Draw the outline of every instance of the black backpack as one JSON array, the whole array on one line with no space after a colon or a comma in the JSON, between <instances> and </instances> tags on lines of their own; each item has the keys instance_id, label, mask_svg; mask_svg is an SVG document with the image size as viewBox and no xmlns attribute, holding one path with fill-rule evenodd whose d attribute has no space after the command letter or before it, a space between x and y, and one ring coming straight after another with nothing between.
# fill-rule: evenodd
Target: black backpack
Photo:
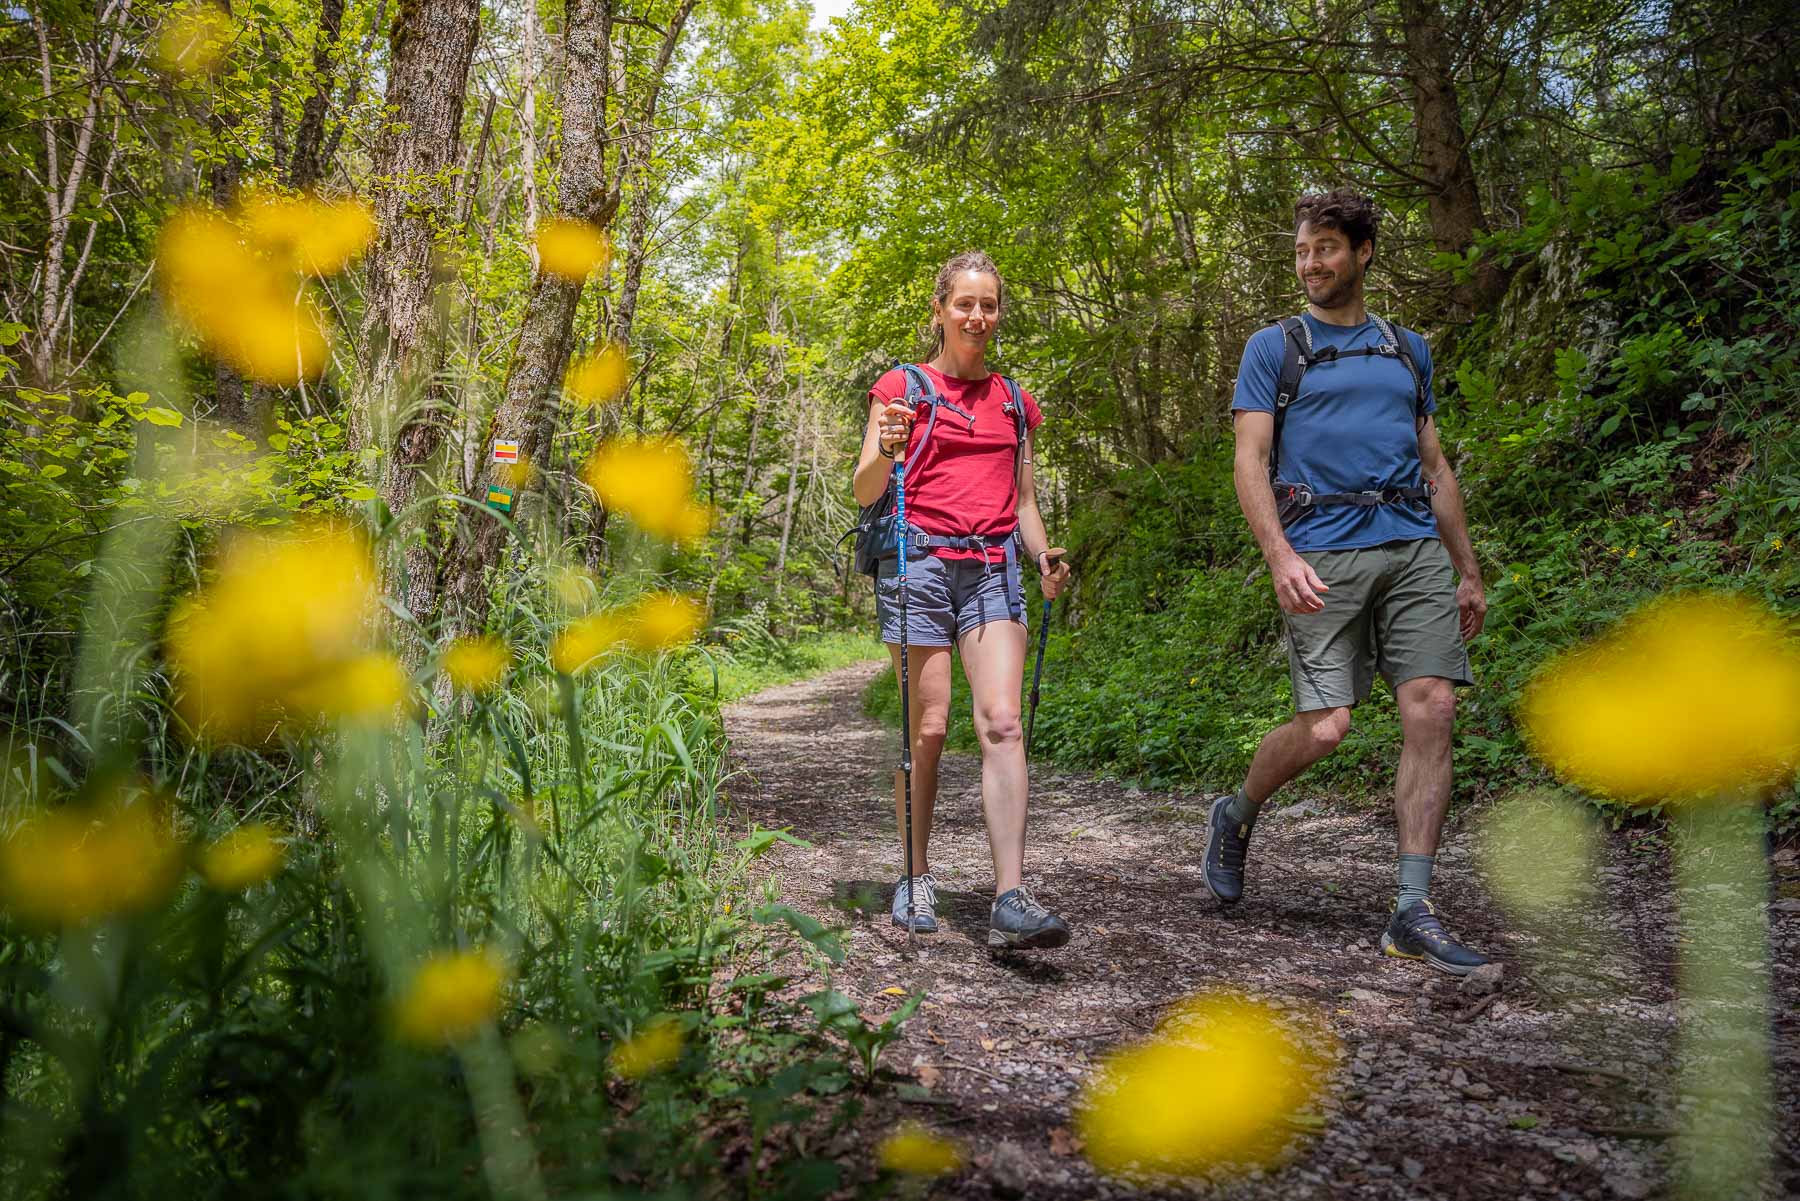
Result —
<instances>
[{"instance_id":1,"label":"black backpack","mask_svg":"<svg viewBox=\"0 0 1800 1201\"><path fill-rule=\"evenodd\" d=\"M1426 481L1415 487L1393 487L1354 493L1316 493L1305 483L1290 483L1277 479L1280 440L1289 405L1297 398L1304 372L1315 363L1365 356L1396 358L1405 365L1413 377L1415 429L1422 428L1426 415L1427 383L1404 339L1387 320L1370 313L1381 336L1380 346L1340 352L1334 346L1315 353L1309 328L1301 317L1286 317L1272 323L1280 327L1283 338L1283 361L1276 387L1273 434L1270 447L1269 474L1281 522L1285 528L1322 505L1337 504L1367 507L1390 504L1427 502L1436 489Z\"/></svg>"},{"instance_id":2,"label":"black backpack","mask_svg":"<svg viewBox=\"0 0 1800 1201\"><path fill-rule=\"evenodd\" d=\"M881 499L859 510L857 523L840 538L839 543L854 537L853 566L858 573L877 576L881 561L898 558L899 534L892 477ZM915 410L921 399L929 405L930 411L925 435L910 453L915 463L922 455L935 428L940 409L946 409L973 426L973 415L939 395L925 369L919 364L901 364L907 382L903 402ZM966 549L987 547L1013 535L990 538L977 535L957 536L930 535L908 522L909 559L936 547ZM1006 405L1015 419L1015 476L1029 429L1019 387L1013 379L999 376L1010 397Z\"/></svg>"}]
</instances>

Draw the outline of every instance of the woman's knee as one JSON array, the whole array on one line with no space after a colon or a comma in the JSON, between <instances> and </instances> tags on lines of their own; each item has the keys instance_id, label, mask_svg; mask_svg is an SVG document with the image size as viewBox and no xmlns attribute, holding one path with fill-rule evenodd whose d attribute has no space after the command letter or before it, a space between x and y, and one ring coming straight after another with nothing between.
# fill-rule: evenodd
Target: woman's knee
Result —
<instances>
[{"instance_id":1,"label":"woman's knee","mask_svg":"<svg viewBox=\"0 0 1800 1201\"><path fill-rule=\"evenodd\" d=\"M1019 707L1014 705L977 709L975 716L975 723L978 736L983 744L998 745L1023 741L1023 726Z\"/></svg>"}]
</instances>

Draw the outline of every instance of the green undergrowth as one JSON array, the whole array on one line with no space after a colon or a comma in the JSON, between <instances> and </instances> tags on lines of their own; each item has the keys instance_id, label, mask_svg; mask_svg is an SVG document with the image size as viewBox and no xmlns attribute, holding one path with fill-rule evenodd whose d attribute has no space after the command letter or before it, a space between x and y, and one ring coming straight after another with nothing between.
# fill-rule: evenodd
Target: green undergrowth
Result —
<instances>
[{"instance_id":1,"label":"green undergrowth","mask_svg":"<svg viewBox=\"0 0 1800 1201\"><path fill-rule=\"evenodd\" d=\"M691 653L686 688L702 704L725 704L769 688L865 661L884 659L887 653L880 642L867 632L836 630L810 630L783 637L772 633L754 619L740 618L721 625L708 645Z\"/></svg>"},{"instance_id":2,"label":"green undergrowth","mask_svg":"<svg viewBox=\"0 0 1800 1201\"><path fill-rule=\"evenodd\" d=\"M1800 576L1791 542L1800 518L1800 445L1791 434L1800 414L1794 313L1800 312L1800 143L1787 142L1717 178L1697 154L1680 154L1665 171L1580 172L1535 195L1525 228L1483 246L1515 269L1513 292L1499 310L1454 338L1440 338L1437 378L1442 436L1464 487L1490 606L1485 632L1470 648L1477 685L1459 693L1456 793L1459 802L1548 780L1525 749L1513 714L1522 687L1551 654L1596 634L1646 600L1679 588L1729 589L1758 597L1784 612L1800 613ZM1036 730L1036 754L1161 786L1235 787L1259 738L1291 712L1285 647L1271 585L1234 500L1229 439L1199 445L1183 463L1127 473L1078 512L1069 535L1079 579L1072 618L1057 622ZM1381 683L1340 748L1293 786L1295 792L1377 801L1388 797L1400 740L1397 710ZM966 689L958 675L950 745L973 748ZM1800 827L1800 798L1791 787L1773 799L1775 825L1790 836ZM869 710L898 720L895 690L885 678L870 685Z\"/></svg>"}]
</instances>

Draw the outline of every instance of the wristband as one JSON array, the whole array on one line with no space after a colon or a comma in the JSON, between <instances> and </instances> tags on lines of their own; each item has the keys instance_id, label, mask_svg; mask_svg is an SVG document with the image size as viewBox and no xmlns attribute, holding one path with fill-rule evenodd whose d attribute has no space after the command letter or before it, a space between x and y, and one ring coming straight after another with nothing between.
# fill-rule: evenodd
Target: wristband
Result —
<instances>
[{"instance_id":1,"label":"wristband","mask_svg":"<svg viewBox=\"0 0 1800 1201\"><path fill-rule=\"evenodd\" d=\"M878 442L878 453L884 458L891 460L896 457L896 452L888 450L883 443Z\"/></svg>"}]
</instances>

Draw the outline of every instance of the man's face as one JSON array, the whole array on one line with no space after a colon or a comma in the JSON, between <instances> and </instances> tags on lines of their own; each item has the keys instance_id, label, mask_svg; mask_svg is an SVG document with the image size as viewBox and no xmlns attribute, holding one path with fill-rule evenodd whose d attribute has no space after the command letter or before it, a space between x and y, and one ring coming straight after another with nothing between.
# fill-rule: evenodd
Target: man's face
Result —
<instances>
[{"instance_id":1,"label":"man's face","mask_svg":"<svg viewBox=\"0 0 1800 1201\"><path fill-rule=\"evenodd\" d=\"M1354 300L1359 294L1365 270L1373 251L1373 244L1369 241L1354 249L1344 231L1306 222L1301 225L1295 236L1295 258L1296 272L1311 303L1323 309L1334 309Z\"/></svg>"}]
</instances>

